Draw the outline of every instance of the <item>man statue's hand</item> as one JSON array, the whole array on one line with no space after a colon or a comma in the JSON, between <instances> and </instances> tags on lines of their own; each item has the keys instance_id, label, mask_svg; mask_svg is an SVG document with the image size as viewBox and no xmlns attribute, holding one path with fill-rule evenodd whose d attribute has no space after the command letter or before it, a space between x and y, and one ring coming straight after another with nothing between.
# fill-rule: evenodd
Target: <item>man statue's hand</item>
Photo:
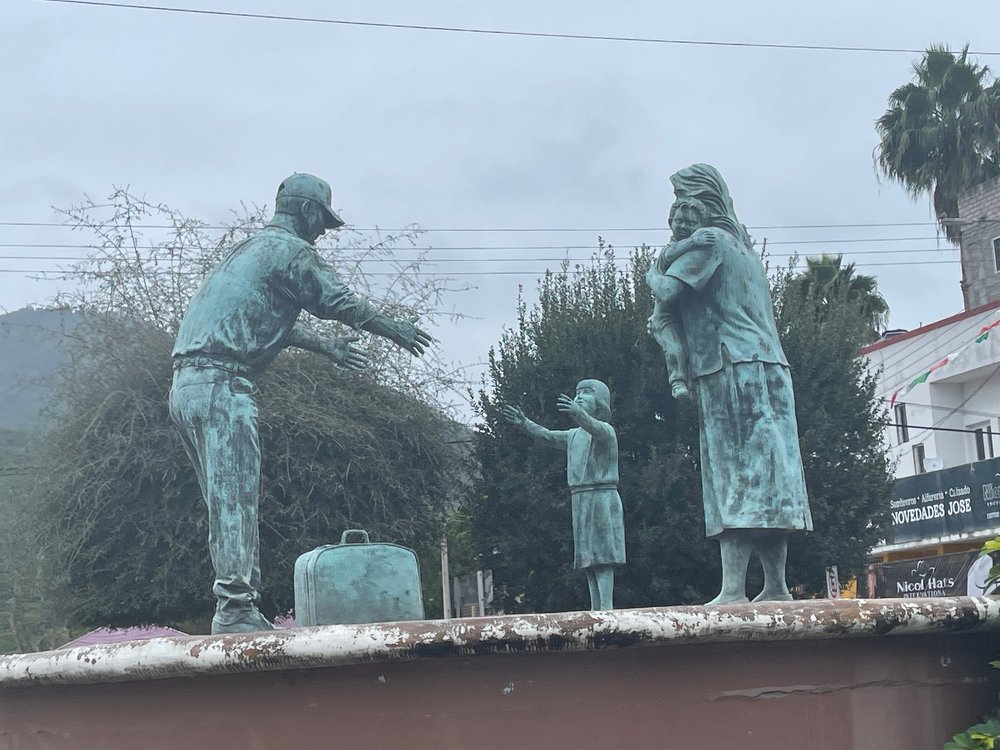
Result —
<instances>
[{"instance_id":1,"label":"man statue's hand","mask_svg":"<svg viewBox=\"0 0 1000 750\"><path fill-rule=\"evenodd\" d=\"M432 341L430 335L416 326L418 318L414 317L407 320L392 320L392 331L388 337L395 343L415 356L421 356Z\"/></svg>"},{"instance_id":2,"label":"man statue's hand","mask_svg":"<svg viewBox=\"0 0 1000 750\"><path fill-rule=\"evenodd\" d=\"M345 336L328 339L326 353L339 367L356 372L364 371L371 363L365 351L353 345L361 337L355 336Z\"/></svg>"},{"instance_id":3,"label":"man statue's hand","mask_svg":"<svg viewBox=\"0 0 1000 750\"><path fill-rule=\"evenodd\" d=\"M517 426L522 427L524 426L527 420L523 412L520 408L515 406L506 405L502 407L502 416L509 422Z\"/></svg>"}]
</instances>

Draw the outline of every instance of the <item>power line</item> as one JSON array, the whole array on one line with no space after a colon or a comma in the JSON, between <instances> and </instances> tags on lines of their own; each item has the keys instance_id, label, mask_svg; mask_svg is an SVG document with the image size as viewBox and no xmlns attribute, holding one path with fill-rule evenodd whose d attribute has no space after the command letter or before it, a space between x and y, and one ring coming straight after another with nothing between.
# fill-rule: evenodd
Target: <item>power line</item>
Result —
<instances>
[{"instance_id":1,"label":"power line","mask_svg":"<svg viewBox=\"0 0 1000 750\"><path fill-rule=\"evenodd\" d=\"M916 442L925 438L928 431L938 429L942 423L959 411L957 410L962 408L988 384L1000 371L1000 365L998 365L987 378L986 378L954 407L951 407L947 413L939 419L935 420L934 424L931 427L913 428L921 430L920 434L906 442Z\"/></svg>"},{"instance_id":2,"label":"power line","mask_svg":"<svg viewBox=\"0 0 1000 750\"><path fill-rule=\"evenodd\" d=\"M545 269L533 270L485 271L459 271L443 273L437 273L418 271L406 271L405 275L409 277L471 276L536 276L543 273ZM119 274L98 271L27 269L12 269L0 268L0 273L37 274L52 280L67 276L87 275L97 277L118 276ZM152 272L148 275L176 275L199 277L204 274L196 272L179 272L164 271ZM397 277L400 273L386 272L367 272L365 276L382 276ZM576 275L587 273L587 269L577 270L570 270L564 272L569 275Z\"/></svg>"},{"instance_id":3,"label":"power line","mask_svg":"<svg viewBox=\"0 0 1000 750\"><path fill-rule=\"evenodd\" d=\"M658 232L667 230L666 226L646 227L464 227L437 227L427 228L416 225L407 227L390 228L382 227L360 227L347 224L342 231L372 232L393 232L448 233L453 232L466 233L545 232L556 233L579 232L595 233L606 232ZM758 225L747 226L750 230L865 228L916 227L937 226L936 222L902 222ZM0 226L19 227L90 228L90 224L79 222L0 221ZM138 229L176 229L179 225L171 224L133 224ZM192 228L207 230L227 230L235 228L230 225L219 225L197 224ZM966 224L999 223L1000 218L967 219ZM54 2L58 0L43 0Z\"/></svg>"},{"instance_id":4,"label":"power line","mask_svg":"<svg viewBox=\"0 0 1000 750\"><path fill-rule=\"evenodd\" d=\"M957 408L954 412L972 416L990 418L1000 418L1000 414L991 412L987 412L961 408ZM928 404L906 401L904 405L918 408L937 409L946 408L939 405ZM885 402L889 402L889 397L879 396L878 399Z\"/></svg>"},{"instance_id":5,"label":"power line","mask_svg":"<svg viewBox=\"0 0 1000 750\"><path fill-rule=\"evenodd\" d=\"M592 246L510 247L403 247L395 249L392 258L355 259L348 257L343 262L391 263L395 262L462 263L527 262L587 262L593 260L593 256L583 257L489 257L443 258L434 256L409 258L397 257L396 253L409 251L425 253L439 253L477 251L513 251L598 249ZM0 260L70 261L79 262L91 261L95 263L107 262L111 256L75 255L34 255L0 254ZM907 255L948 252L937 249L915 249L911 250L860 250L842 254L847 258L858 256L870 256ZM166 262L184 259L180 252L189 252L195 248L170 248L181 251L176 255L150 255L148 251L165 248L138 248L143 261ZM795 253L768 253L768 258L814 257ZM965 263L994 263L993 259L966 259ZM121 251L121 256L131 256L133 248L115 248ZM952 258L932 262L961 263L959 258ZM904 265L921 261L896 261L892 265ZM98 247L76 246L82 249L106 250ZM0 245L0 247L28 247L32 246Z\"/></svg>"},{"instance_id":6,"label":"power line","mask_svg":"<svg viewBox=\"0 0 1000 750\"><path fill-rule=\"evenodd\" d=\"M910 425L899 423L889 422L886 426L893 427L909 427L909 429L927 431L931 430L938 431L973 434L982 431L979 430L933 426Z\"/></svg>"},{"instance_id":7,"label":"power line","mask_svg":"<svg viewBox=\"0 0 1000 750\"><path fill-rule=\"evenodd\" d=\"M598 249L595 243L584 245L559 244L555 245L486 245L450 246L438 247L426 245L402 245L397 249L404 250L574 250ZM884 237L882 238L845 238L768 241L768 245L857 244L862 243L914 242L935 241L935 237ZM75 249L92 249L104 246L96 243L0 243L0 248ZM945 248L936 247L917 250L900 250L887 252L958 252L958 248L951 247ZM158 246L164 249L201 249L162 242Z\"/></svg>"},{"instance_id":8,"label":"power line","mask_svg":"<svg viewBox=\"0 0 1000 750\"><path fill-rule=\"evenodd\" d=\"M916 362L926 358L931 359L930 355L937 355L940 350L949 351L952 343L967 336L968 332L975 329L979 322L974 320L965 323L965 328L953 332L950 338L942 342L933 337L926 337L918 335L911 338L906 344L895 351L888 349L878 366L884 371L889 368L909 369L916 366ZM885 392L888 394L894 393L897 387L893 386L891 390ZM870 361L875 362L872 352L869 356ZM911 357L910 363L906 361L907 356ZM955 325L961 325L961 321Z\"/></svg>"},{"instance_id":9,"label":"power line","mask_svg":"<svg viewBox=\"0 0 1000 750\"><path fill-rule=\"evenodd\" d=\"M936 337L916 336L898 351L885 354L884 359L877 363L883 371L891 367L900 370L916 370L916 363L922 361L928 366L941 359L948 352L952 351L952 346L960 340L967 342L973 334L982 327L985 318L976 317L954 323L955 328L949 338L943 341ZM913 380L912 372L901 385L898 381L880 398L884 398ZM908 355L913 364L905 363ZM870 354L869 360L876 363Z\"/></svg>"},{"instance_id":10,"label":"power line","mask_svg":"<svg viewBox=\"0 0 1000 750\"><path fill-rule=\"evenodd\" d=\"M56 277L81 275L100 276L116 275L108 271L96 271L76 269L20 269L0 268L0 273L35 274L41 275L52 274ZM546 269L518 269L520 270L488 271L448 271L446 275L459 276L501 276L505 275L526 276L535 276L544 273ZM909 261L866 263L854 264L859 268L957 264L961 261ZM170 275L175 273L187 276L198 276L203 274L196 272L172 271L153 271L150 275ZM417 271L406 271L407 276L440 276L446 274ZM590 269L581 269L573 268L564 272L572 275L588 273ZM398 273L378 272L370 272L365 275L382 276L398 276ZM560 269L552 273L561 274L565 271ZM531 259L518 259L526 262ZM429 267L435 263L427 263ZM447 261L443 259L437 263Z\"/></svg>"},{"instance_id":11,"label":"power line","mask_svg":"<svg viewBox=\"0 0 1000 750\"><path fill-rule=\"evenodd\" d=\"M471 27L408 24L323 18L314 17L184 8L128 3L101 2L97 0L42 0L54 3L208 16L279 21L301 22L369 28L442 32L513 37L671 45L814 51L885 53L924 54L927 50L917 49L882 47L737 42L663 38L507 30ZM969 53L984 56L1000 55L1000 52L975 51Z\"/></svg>"}]
</instances>

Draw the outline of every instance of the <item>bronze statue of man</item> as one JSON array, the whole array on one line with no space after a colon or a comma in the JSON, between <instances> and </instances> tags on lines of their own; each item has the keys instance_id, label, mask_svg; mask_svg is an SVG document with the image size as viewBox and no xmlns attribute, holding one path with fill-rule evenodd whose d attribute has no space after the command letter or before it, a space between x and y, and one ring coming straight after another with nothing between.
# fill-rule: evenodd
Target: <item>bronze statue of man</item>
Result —
<instances>
[{"instance_id":1,"label":"bronze statue of man","mask_svg":"<svg viewBox=\"0 0 1000 750\"><path fill-rule=\"evenodd\" d=\"M676 197L671 224L674 244L690 241L686 253L665 253L655 260L646 277L656 302L649 329L661 346L674 342L681 330L685 364L699 412L701 473L707 536L719 539L723 574L721 592L710 604L746 603L746 574L751 551L758 555L764 571L764 588L754 601L783 601L792 599L785 578L788 534L813 528L800 453L790 370L779 340L765 268L743 225L737 220L726 184L715 167L697 163L670 176Z\"/></svg>"},{"instance_id":2,"label":"bronze statue of man","mask_svg":"<svg viewBox=\"0 0 1000 750\"><path fill-rule=\"evenodd\" d=\"M369 363L364 352L352 345L356 337L323 338L295 323L302 309L321 319L333 319L386 338L418 357L432 339L412 322L396 320L378 313L368 301L353 294L315 249L314 242L329 229L336 229L344 223L333 210L330 185L314 176L297 172L278 186L274 218L258 233L235 246L205 279L191 301L180 326L173 350L173 382L169 399L170 413L195 469L208 510L210 551L215 573L216 610L212 622L212 633L252 632L273 627L258 610L260 579L258 521L261 465L254 380L286 346L322 353L343 368L360 371Z\"/></svg>"}]
</instances>

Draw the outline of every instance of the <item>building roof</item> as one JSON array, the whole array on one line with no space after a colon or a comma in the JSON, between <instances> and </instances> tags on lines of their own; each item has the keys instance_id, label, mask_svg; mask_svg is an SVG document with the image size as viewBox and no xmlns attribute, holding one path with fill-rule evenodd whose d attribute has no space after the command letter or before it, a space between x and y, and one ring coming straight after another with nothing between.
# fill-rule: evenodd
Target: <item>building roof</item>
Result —
<instances>
[{"instance_id":1,"label":"building roof","mask_svg":"<svg viewBox=\"0 0 1000 750\"><path fill-rule=\"evenodd\" d=\"M948 317L900 334L885 338L861 348L859 353L863 356L903 341L911 339L926 333L952 324L996 308L1000 308L1000 299L981 306Z\"/></svg>"}]
</instances>

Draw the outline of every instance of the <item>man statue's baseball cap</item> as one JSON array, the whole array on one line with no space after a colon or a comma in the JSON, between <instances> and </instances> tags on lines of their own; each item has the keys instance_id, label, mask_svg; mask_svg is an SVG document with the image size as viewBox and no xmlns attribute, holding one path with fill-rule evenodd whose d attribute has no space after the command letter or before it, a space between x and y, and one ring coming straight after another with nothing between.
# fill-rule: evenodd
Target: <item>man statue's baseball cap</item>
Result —
<instances>
[{"instance_id":1,"label":"man statue's baseball cap","mask_svg":"<svg viewBox=\"0 0 1000 750\"><path fill-rule=\"evenodd\" d=\"M326 215L325 227L329 229L339 228L345 223L332 208L332 192L329 184L323 180L313 175L305 173L295 173L283 181L279 186L276 197L293 197L311 200L321 205Z\"/></svg>"}]
</instances>

